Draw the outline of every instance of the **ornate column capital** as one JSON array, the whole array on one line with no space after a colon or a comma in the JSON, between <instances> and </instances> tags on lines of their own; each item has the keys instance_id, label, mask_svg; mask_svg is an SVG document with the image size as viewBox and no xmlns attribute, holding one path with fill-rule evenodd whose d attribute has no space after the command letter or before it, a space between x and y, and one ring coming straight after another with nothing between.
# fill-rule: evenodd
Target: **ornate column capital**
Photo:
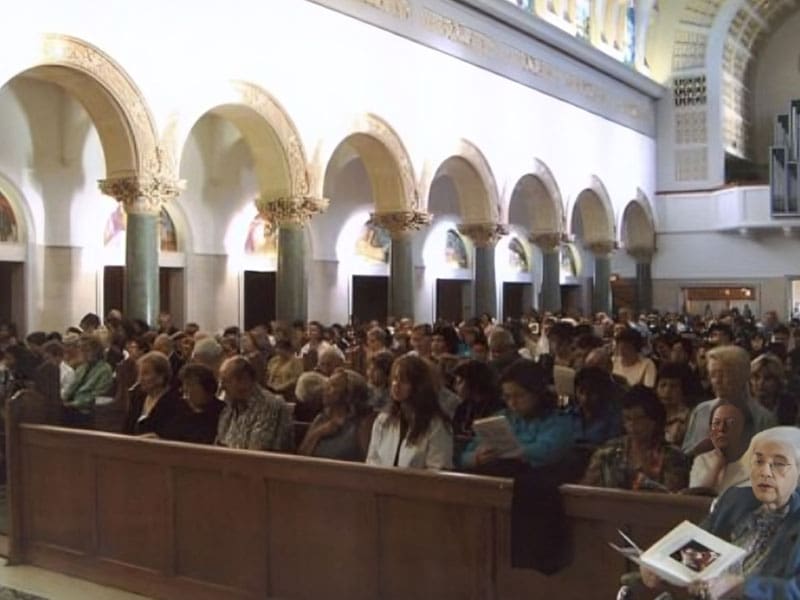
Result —
<instances>
[{"instance_id":1,"label":"ornate column capital","mask_svg":"<svg viewBox=\"0 0 800 600\"><path fill-rule=\"evenodd\" d=\"M430 223L432 217L429 213L413 210L397 211L389 212L371 213L369 223L385 229L391 236L394 239L407 235L422 228Z\"/></svg>"},{"instance_id":2,"label":"ornate column capital","mask_svg":"<svg viewBox=\"0 0 800 600\"><path fill-rule=\"evenodd\" d=\"M594 242L588 243L584 246L596 257L601 258L605 258L611 255L618 245L613 241L596 241Z\"/></svg>"},{"instance_id":3,"label":"ornate column capital","mask_svg":"<svg viewBox=\"0 0 800 600\"><path fill-rule=\"evenodd\" d=\"M163 204L177 197L185 187L185 181L157 175L144 174L131 176L106 179L98 181L100 191L104 194L114 198L121 203L128 214L159 214Z\"/></svg>"},{"instance_id":4,"label":"ornate column capital","mask_svg":"<svg viewBox=\"0 0 800 600\"><path fill-rule=\"evenodd\" d=\"M281 227L294 227L301 228L316 214L324 212L329 204L329 200L325 198L316 198L309 196L295 196L272 198L267 198L260 196L254 201L261 217L274 223Z\"/></svg>"},{"instance_id":5,"label":"ornate column capital","mask_svg":"<svg viewBox=\"0 0 800 600\"><path fill-rule=\"evenodd\" d=\"M488 223L464 223L457 226L459 232L471 239L471 240L476 247L484 247L493 246L500 238L508 233L508 228L505 224L486 222Z\"/></svg>"},{"instance_id":6,"label":"ornate column capital","mask_svg":"<svg viewBox=\"0 0 800 600\"><path fill-rule=\"evenodd\" d=\"M626 249L629 255L633 257L637 263L642 263L647 264L651 263L652 259L655 249L650 247L630 247Z\"/></svg>"},{"instance_id":7,"label":"ornate column capital","mask_svg":"<svg viewBox=\"0 0 800 600\"><path fill-rule=\"evenodd\" d=\"M529 242L537 246L544 253L551 253L557 251L565 237L561 233L555 232L545 232L543 233L531 233L528 237Z\"/></svg>"}]
</instances>

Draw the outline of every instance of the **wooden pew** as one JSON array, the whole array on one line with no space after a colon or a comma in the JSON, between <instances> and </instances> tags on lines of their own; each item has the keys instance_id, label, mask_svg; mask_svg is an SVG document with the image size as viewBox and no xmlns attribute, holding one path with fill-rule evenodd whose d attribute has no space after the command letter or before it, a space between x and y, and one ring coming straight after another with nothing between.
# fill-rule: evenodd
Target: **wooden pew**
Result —
<instances>
[{"instance_id":1,"label":"wooden pew","mask_svg":"<svg viewBox=\"0 0 800 600\"><path fill-rule=\"evenodd\" d=\"M159 598L412 599L612 598L625 564L606 544L621 526L647 544L683 518L699 518L707 510L707 499L641 494L567 486L562 489L575 545L575 562L563 572L549 578L534 571L511 569L509 552L511 480L449 473L426 473L307 458L149 440L15 422L18 415L12 403L9 422L9 469L11 505L11 562L31 564Z\"/></svg>"}]
</instances>

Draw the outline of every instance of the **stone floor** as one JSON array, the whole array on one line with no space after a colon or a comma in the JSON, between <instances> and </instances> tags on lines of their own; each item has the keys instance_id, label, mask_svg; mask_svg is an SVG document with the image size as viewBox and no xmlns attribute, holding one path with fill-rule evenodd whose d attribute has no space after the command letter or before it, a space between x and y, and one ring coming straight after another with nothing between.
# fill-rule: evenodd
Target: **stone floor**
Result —
<instances>
[{"instance_id":1,"label":"stone floor","mask_svg":"<svg viewBox=\"0 0 800 600\"><path fill-rule=\"evenodd\" d=\"M81 580L29 566L20 566L8 567L3 562L0 568L0 600L147 600L145 597Z\"/></svg>"}]
</instances>

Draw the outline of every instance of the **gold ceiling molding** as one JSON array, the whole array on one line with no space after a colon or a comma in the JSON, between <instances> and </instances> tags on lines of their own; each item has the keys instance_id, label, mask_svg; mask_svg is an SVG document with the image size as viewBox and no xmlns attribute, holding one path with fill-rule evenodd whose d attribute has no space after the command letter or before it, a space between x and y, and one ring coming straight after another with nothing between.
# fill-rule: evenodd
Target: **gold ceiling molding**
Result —
<instances>
[{"instance_id":1,"label":"gold ceiling molding","mask_svg":"<svg viewBox=\"0 0 800 600\"><path fill-rule=\"evenodd\" d=\"M407 0L356 0L361 3L381 11L397 18L406 20L410 18L412 12L411 3Z\"/></svg>"},{"instance_id":2,"label":"gold ceiling molding","mask_svg":"<svg viewBox=\"0 0 800 600\"><path fill-rule=\"evenodd\" d=\"M90 76L111 96L113 102L122 114L123 127L128 131L129 142L134 151L127 171L135 173L147 173L160 178L175 178L177 172L174 163L169 161L169 155L159 149L157 131L152 116L141 92L120 66L104 53L94 46L73 36L52 33L43 35L40 66L60 66L74 69ZM113 140L117 144L124 143L124 140Z\"/></svg>"},{"instance_id":3,"label":"gold ceiling molding","mask_svg":"<svg viewBox=\"0 0 800 600\"><path fill-rule=\"evenodd\" d=\"M644 102L622 101L615 96L610 96L605 87L594 83L578 75L562 71L559 67L514 46L494 40L487 35L452 18L441 14L426 7L422 13L421 24L426 30L451 42L459 44L477 53L482 57L500 61L543 80L563 87L593 104L602 106L604 110L623 114L641 124L647 123L653 116L653 109Z\"/></svg>"}]
</instances>

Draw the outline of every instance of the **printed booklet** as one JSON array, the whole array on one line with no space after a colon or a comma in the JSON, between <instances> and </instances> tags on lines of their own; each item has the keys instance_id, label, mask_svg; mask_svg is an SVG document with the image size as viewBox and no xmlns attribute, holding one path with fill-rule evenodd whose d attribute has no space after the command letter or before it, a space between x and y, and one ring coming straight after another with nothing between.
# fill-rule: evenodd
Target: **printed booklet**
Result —
<instances>
[{"instance_id":1,"label":"printed booklet","mask_svg":"<svg viewBox=\"0 0 800 600\"><path fill-rule=\"evenodd\" d=\"M684 521L644 552L628 537L620 531L619 533L629 546L621 546L611 543L609 545L630 560L654 572L663 580L675 586L684 587L695 581L712 579L722 574L745 556L746 551L719 538L688 521Z\"/></svg>"},{"instance_id":2,"label":"printed booklet","mask_svg":"<svg viewBox=\"0 0 800 600\"><path fill-rule=\"evenodd\" d=\"M497 452L500 458L512 458L521 454L523 450L512 430L508 419L502 415L478 419L473 422L473 430L479 438L479 445L491 448Z\"/></svg>"}]
</instances>

